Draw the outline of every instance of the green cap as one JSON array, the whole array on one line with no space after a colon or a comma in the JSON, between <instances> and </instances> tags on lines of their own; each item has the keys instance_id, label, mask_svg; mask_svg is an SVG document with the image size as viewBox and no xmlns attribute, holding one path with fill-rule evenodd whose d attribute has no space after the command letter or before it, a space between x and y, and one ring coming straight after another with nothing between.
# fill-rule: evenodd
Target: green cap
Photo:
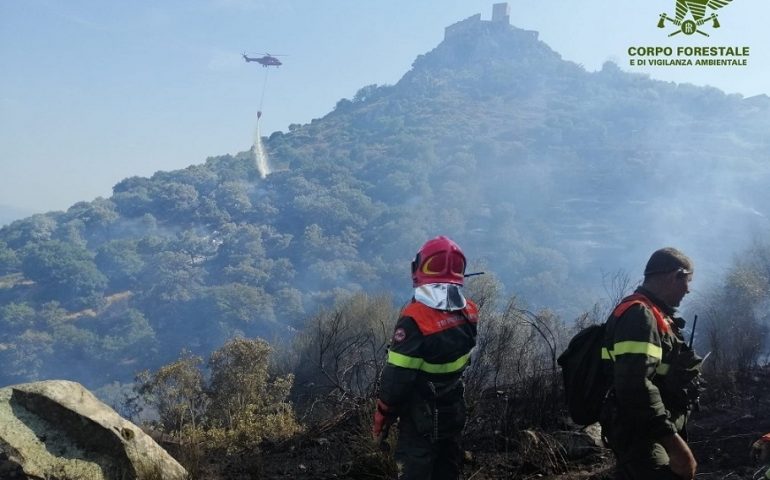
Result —
<instances>
[{"instance_id":1,"label":"green cap","mask_svg":"<svg viewBox=\"0 0 770 480\"><path fill-rule=\"evenodd\" d=\"M644 271L644 276L673 272L681 269L686 273L692 273L692 261L683 253L677 249L671 247L667 247L658 250L653 253L648 261Z\"/></svg>"}]
</instances>

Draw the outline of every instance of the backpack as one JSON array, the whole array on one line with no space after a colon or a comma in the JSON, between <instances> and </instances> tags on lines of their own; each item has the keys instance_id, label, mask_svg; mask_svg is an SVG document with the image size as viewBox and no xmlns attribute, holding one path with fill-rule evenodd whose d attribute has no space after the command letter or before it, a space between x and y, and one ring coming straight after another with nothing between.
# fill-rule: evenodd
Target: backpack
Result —
<instances>
[{"instance_id":1,"label":"backpack","mask_svg":"<svg viewBox=\"0 0 770 480\"><path fill-rule=\"evenodd\" d=\"M598 422L604 399L612 383L605 370L605 361L609 360L607 351L604 360L602 352L605 335L605 324L592 325L578 332L570 341L567 348L559 357L557 362L561 366L565 390L565 398L570 416L574 422L580 425L589 425ZM617 318L623 315L628 308L635 304L642 304L651 310L660 332L669 329L660 310L642 294L637 293L624 298L613 311L612 316Z\"/></svg>"},{"instance_id":2,"label":"backpack","mask_svg":"<svg viewBox=\"0 0 770 480\"><path fill-rule=\"evenodd\" d=\"M570 341L567 348L558 358L558 364L561 366L565 390L565 397L570 416L574 422L580 425L589 425L598 421L604 399L610 387L610 382L605 373L602 358L602 350L605 333L605 324L592 325L578 332Z\"/></svg>"}]
</instances>

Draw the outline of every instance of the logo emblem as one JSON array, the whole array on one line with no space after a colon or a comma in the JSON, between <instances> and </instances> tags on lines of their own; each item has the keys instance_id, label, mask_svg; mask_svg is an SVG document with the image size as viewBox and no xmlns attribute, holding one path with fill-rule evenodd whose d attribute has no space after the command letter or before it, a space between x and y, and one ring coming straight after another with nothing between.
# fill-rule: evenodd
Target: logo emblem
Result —
<instances>
[{"instance_id":1,"label":"logo emblem","mask_svg":"<svg viewBox=\"0 0 770 480\"><path fill-rule=\"evenodd\" d=\"M686 35L690 35L698 33L709 38L709 34L700 29L707 21L712 21L712 28L720 28L720 24L718 20L716 12L712 12L711 15L706 17L706 13L707 7L715 11L729 4L733 0L676 0L676 14L674 18L669 17L666 13L661 13L657 28L665 28L667 22L671 23L677 28L667 35L670 37L682 33ZM691 18L685 18L689 12Z\"/></svg>"},{"instance_id":2,"label":"logo emblem","mask_svg":"<svg viewBox=\"0 0 770 480\"><path fill-rule=\"evenodd\" d=\"M393 337L393 341L394 343L398 343L402 341L406 338L406 333L404 329L399 327L395 331Z\"/></svg>"},{"instance_id":3,"label":"logo emblem","mask_svg":"<svg viewBox=\"0 0 770 480\"><path fill-rule=\"evenodd\" d=\"M431 270L431 263L439 257L435 255L431 257L424 263L422 270L422 274L423 273L427 275L436 275L441 273L441 271L435 271Z\"/></svg>"}]
</instances>

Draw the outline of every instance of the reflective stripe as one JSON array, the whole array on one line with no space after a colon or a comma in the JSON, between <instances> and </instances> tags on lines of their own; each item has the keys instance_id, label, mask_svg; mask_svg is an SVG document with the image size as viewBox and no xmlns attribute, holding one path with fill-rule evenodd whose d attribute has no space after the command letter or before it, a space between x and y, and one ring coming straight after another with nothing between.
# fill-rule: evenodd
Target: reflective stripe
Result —
<instances>
[{"instance_id":1,"label":"reflective stripe","mask_svg":"<svg viewBox=\"0 0 770 480\"><path fill-rule=\"evenodd\" d=\"M765 475L765 479L770 479L770 469L769 467L767 471L766 469Z\"/></svg>"},{"instance_id":2,"label":"reflective stripe","mask_svg":"<svg viewBox=\"0 0 770 480\"><path fill-rule=\"evenodd\" d=\"M625 341L623 342L619 342L614 345L614 349L610 352L608 352L612 358L625 354L644 354L659 360L662 359L662 349L658 346L647 342L631 341Z\"/></svg>"},{"instance_id":3,"label":"reflective stripe","mask_svg":"<svg viewBox=\"0 0 770 480\"><path fill-rule=\"evenodd\" d=\"M656 374L661 375L665 375L669 372L670 366L669 364L661 363L656 367Z\"/></svg>"},{"instance_id":4,"label":"reflective stripe","mask_svg":"<svg viewBox=\"0 0 770 480\"><path fill-rule=\"evenodd\" d=\"M388 351L388 363L399 367L418 370L428 373L452 373L464 368L470 358L470 354L466 354L451 362L442 364L434 364L426 362L422 359L401 354L393 351Z\"/></svg>"},{"instance_id":5,"label":"reflective stripe","mask_svg":"<svg viewBox=\"0 0 770 480\"><path fill-rule=\"evenodd\" d=\"M401 367L411 369L415 369L419 370L424 363L423 359L409 356L397 353L398 352L390 351L388 353L388 363Z\"/></svg>"},{"instance_id":6,"label":"reflective stripe","mask_svg":"<svg viewBox=\"0 0 770 480\"><path fill-rule=\"evenodd\" d=\"M602 360L612 360L612 358L608 349L604 347L601 350L601 356Z\"/></svg>"}]
</instances>

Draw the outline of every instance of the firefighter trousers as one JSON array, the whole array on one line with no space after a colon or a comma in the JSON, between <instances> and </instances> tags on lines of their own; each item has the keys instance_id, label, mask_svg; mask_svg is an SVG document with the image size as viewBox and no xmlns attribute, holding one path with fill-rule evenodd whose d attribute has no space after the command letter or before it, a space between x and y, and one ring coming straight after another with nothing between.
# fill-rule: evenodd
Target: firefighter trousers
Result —
<instances>
[{"instance_id":1,"label":"firefighter trousers","mask_svg":"<svg viewBox=\"0 0 770 480\"><path fill-rule=\"evenodd\" d=\"M419 433L413 422L403 417L399 423L399 431L398 442L394 454L399 471L398 480L459 480L462 469L463 452L461 445L461 430L453 435L448 435L432 441L431 436Z\"/></svg>"}]
</instances>

